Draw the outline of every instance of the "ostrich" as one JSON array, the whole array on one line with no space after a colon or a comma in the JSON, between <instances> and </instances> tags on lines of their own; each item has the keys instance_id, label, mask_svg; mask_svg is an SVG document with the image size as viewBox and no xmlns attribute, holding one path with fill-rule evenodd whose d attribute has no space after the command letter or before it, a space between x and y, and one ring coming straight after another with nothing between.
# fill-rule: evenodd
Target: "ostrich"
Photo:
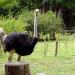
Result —
<instances>
[{"instance_id":1,"label":"ostrich","mask_svg":"<svg viewBox=\"0 0 75 75\"><path fill-rule=\"evenodd\" d=\"M18 54L18 58L17 61L20 61L21 60L21 56L31 55L30 54L32 53L35 46L38 40L38 38L36 37L32 37L26 33L20 32L14 32L10 34L3 38L4 48L5 53L7 50L9 53L8 61L12 61L13 55L15 52Z\"/></svg>"},{"instance_id":2,"label":"ostrich","mask_svg":"<svg viewBox=\"0 0 75 75\"><path fill-rule=\"evenodd\" d=\"M3 44L4 51L7 52L8 50L9 54L8 60L9 62L12 61L13 55L15 53L19 54L18 55L17 61L20 61L21 60L21 56L31 55L30 54L32 53L35 46L38 40L37 33L37 12L39 12L39 11L37 8L34 12L34 16L35 14L34 19L34 37L32 37L28 34L23 32L14 32L10 34L3 36L2 40Z\"/></svg>"}]
</instances>

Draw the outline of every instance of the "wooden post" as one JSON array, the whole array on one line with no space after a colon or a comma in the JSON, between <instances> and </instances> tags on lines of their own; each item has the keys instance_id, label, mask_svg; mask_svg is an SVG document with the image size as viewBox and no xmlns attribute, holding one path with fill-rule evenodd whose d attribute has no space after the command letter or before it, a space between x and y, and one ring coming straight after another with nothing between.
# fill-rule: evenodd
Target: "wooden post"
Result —
<instances>
[{"instance_id":1,"label":"wooden post","mask_svg":"<svg viewBox=\"0 0 75 75\"><path fill-rule=\"evenodd\" d=\"M7 62L5 65L5 75L31 75L30 68L29 69L29 64L25 62L14 62L16 63L12 62Z\"/></svg>"},{"instance_id":2,"label":"wooden post","mask_svg":"<svg viewBox=\"0 0 75 75\"><path fill-rule=\"evenodd\" d=\"M55 58L57 56L58 48L58 42L56 40L56 44L55 53Z\"/></svg>"}]
</instances>

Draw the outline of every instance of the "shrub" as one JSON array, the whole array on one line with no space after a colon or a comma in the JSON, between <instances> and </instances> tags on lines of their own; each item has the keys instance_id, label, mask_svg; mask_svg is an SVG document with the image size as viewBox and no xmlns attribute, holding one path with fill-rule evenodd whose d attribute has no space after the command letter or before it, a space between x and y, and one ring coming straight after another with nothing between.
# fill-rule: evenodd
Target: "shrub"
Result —
<instances>
[{"instance_id":1,"label":"shrub","mask_svg":"<svg viewBox=\"0 0 75 75\"><path fill-rule=\"evenodd\" d=\"M44 14L40 14L39 17L39 26L41 30L39 31L43 32L44 35L49 34L50 34L51 41L52 40L56 40L55 33L56 32L57 32L61 31L62 25L62 19L60 15L59 14L57 15L51 11L48 11L48 12Z\"/></svg>"},{"instance_id":2,"label":"shrub","mask_svg":"<svg viewBox=\"0 0 75 75\"><path fill-rule=\"evenodd\" d=\"M3 27L6 32L6 33L17 32L17 31L20 32L24 31L24 28L25 24L21 18L16 19L10 16L8 18L2 17L0 17L0 27Z\"/></svg>"}]
</instances>

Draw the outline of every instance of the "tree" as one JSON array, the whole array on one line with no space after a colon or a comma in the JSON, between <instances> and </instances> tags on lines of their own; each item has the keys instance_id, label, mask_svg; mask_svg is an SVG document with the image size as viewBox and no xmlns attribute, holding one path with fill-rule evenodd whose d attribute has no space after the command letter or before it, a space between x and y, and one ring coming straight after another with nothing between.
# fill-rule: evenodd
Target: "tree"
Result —
<instances>
[{"instance_id":1,"label":"tree","mask_svg":"<svg viewBox=\"0 0 75 75\"><path fill-rule=\"evenodd\" d=\"M56 17L56 14L51 11L46 12L48 13L42 14L40 15L39 22L40 31L45 35L48 34L50 34L50 38L51 40L55 40L56 39L55 34L55 32L61 31L62 25L62 19L59 13Z\"/></svg>"},{"instance_id":2,"label":"tree","mask_svg":"<svg viewBox=\"0 0 75 75\"><path fill-rule=\"evenodd\" d=\"M18 5L18 0L0 0L0 15L6 16L10 13L12 13L11 10L12 9L13 9L15 5L17 7ZM16 12L17 11L12 10L15 12ZM17 8L17 9L18 9L19 8ZM15 8L15 10L16 10L16 9ZM15 13L15 14L16 14L17 13Z\"/></svg>"},{"instance_id":3,"label":"tree","mask_svg":"<svg viewBox=\"0 0 75 75\"><path fill-rule=\"evenodd\" d=\"M61 9L61 10L63 21L65 25L66 29L73 29L74 27L74 21L72 20L75 20L73 17L74 17L73 13L75 12L75 1L73 0L51 0L51 6L53 11L56 11L57 14L60 9Z\"/></svg>"}]
</instances>

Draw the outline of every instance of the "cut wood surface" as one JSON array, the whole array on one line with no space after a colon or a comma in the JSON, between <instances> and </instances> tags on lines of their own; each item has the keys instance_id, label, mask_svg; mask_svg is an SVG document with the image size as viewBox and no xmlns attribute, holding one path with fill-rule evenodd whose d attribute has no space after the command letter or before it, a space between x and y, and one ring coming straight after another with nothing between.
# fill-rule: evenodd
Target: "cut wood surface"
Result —
<instances>
[{"instance_id":1,"label":"cut wood surface","mask_svg":"<svg viewBox=\"0 0 75 75\"><path fill-rule=\"evenodd\" d=\"M5 75L31 75L29 64L26 62L9 62L5 63Z\"/></svg>"}]
</instances>

